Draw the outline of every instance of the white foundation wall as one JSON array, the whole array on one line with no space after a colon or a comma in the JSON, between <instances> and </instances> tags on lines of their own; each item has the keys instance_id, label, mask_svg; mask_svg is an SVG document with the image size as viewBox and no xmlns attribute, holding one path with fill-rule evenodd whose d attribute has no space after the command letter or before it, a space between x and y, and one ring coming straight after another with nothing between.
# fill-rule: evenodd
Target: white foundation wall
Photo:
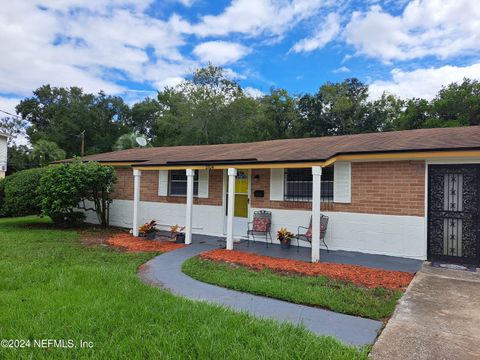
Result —
<instances>
[{"instance_id":1,"label":"white foundation wall","mask_svg":"<svg viewBox=\"0 0 480 360\"><path fill-rule=\"evenodd\" d=\"M155 219L159 225L158 227L163 230L168 230L169 226L177 224L180 225L185 225L186 208L185 204L166 203L141 201L139 208L139 223L141 224ZM192 227L193 233L219 236L223 236L223 213L222 206L202 205L193 205L193 222ZM133 216L133 201L129 200L114 200L111 205L110 212L110 224L113 226L123 227L131 229ZM98 220L94 212L86 212L88 223L98 223Z\"/></svg>"},{"instance_id":2,"label":"white foundation wall","mask_svg":"<svg viewBox=\"0 0 480 360\"><path fill-rule=\"evenodd\" d=\"M330 250L343 250L410 258L425 260L427 245L425 233L425 217L409 216L385 215L322 211L322 213L329 217L329 222L325 240ZM260 209L252 208L250 212L252 218L254 211L265 210L272 212L272 237L276 242L276 231L284 226L293 233L297 233L298 226L308 226L312 212L300 210ZM300 241L300 246L311 246L307 242ZM296 246L296 239L292 243Z\"/></svg>"}]
</instances>

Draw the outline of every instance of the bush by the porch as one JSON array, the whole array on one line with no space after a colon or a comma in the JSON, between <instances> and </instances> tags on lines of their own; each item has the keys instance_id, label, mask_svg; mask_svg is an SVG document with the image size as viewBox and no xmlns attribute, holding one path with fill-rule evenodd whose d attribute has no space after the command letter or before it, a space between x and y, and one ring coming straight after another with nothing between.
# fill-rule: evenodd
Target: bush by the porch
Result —
<instances>
[{"instance_id":1,"label":"bush by the porch","mask_svg":"<svg viewBox=\"0 0 480 360\"><path fill-rule=\"evenodd\" d=\"M104 227L108 226L109 220L109 208L111 201L110 194L116 181L116 175L113 167L107 166L103 166L94 162L90 162L86 163L76 159L75 162L56 165L48 168L42 176L39 188L39 192L42 198L41 206L43 214L50 216L54 219L77 218L73 215L78 207L87 211L95 211L100 224ZM86 205L87 201L93 205Z\"/></svg>"}]
</instances>

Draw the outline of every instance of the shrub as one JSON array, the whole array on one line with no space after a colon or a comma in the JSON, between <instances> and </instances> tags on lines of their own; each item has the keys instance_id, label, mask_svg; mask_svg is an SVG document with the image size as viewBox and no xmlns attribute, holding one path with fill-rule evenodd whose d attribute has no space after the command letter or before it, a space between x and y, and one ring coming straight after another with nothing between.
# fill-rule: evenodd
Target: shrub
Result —
<instances>
[{"instance_id":1,"label":"shrub","mask_svg":"<svg viewBox=\"0 0 480 360\"><path fill-rule=\"evenodd\" d=\"M38 189L42 175L46 172L46 168L37 168L20 171L0 181L0 212L5 216L14 216L37 215L41 213L41 198L38 192Z\"/></svg>"},{"instance_id":2,"label":"shrub","mask_svg":"<svg viewBox=\"0 0 480 360\"><path fill-rule=\"evenodd\" d=\"M84 212L78 211L71 211L73 212L51 214L50 216L53 221L58 225L64 227L77 227L81 226L84 222L86 218L86 216Z\"/></svg>"},{"instance_id":3,"label":"shrub","mask_svg":"<svg viewBox=\"0 0 480 360\"><path fill-rule=\"evenodd\" d=\"M89 211L95 211L100 224L105 227L108 225L109 217L109 207L111 200L109 196L116 181L114 167L104 166L94 162L83 163L79 159L71 163L67 163L49 167L42 177L40 184L39 191L42 197L42 213L58 220L65 219L78 219L78 215L72 214L80 208ZM87 201L92 205L87 205Z\"/></svg>"}]
</instances>

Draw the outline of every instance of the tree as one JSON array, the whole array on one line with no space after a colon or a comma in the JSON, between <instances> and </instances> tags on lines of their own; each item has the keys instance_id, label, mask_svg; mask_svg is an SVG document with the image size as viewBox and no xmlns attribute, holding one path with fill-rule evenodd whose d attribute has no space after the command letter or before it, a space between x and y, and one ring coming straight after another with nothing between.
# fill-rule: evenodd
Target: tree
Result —
<instances>
[{"instance_id":1,"label":"tree","mask_svg":"<svg viewBox=\"0 0 480 360\"><path fill-rule=\"evenodd\" d=\"M257 116L258 112L253 108L259 105L252 99L248 100L238 83L229 79L225 71L219 67L211 65L197 70L191 76L176 87L168 87L158 93L157 102L159 106L158 115L152 127L152 136L154 144L159 146L228 143L240 138L245 139L244 135L236 132L243 124L251 125L250 116ZM238 104L247 105L246 109L239 112Z\"/></svg>"},{"instance_id":2,"label":"tree","mask_svg":"<svg viewBox=\"0 0 480 360\"><path fill-rule=\"evenodd\" d=\"M404 110L401 112L397 123L396 130L401 130L416 129L426 127L427 120L431 117L432 111L430 103L424 99L414 98L408 100L405 104Z\"/></svg>"},{"instance_id":3,"label":"tree","mask_svg":"<svg viewBox=\"0 0 480 360\"><path fill-rule=\"evenodd\" d=\"M160 113L160 103L155 99L147 98L142 101L134 104L131 109L131 115L126 122L126 125L134 132L144 136L150 141L155 140L155 134L151 131Z\"/></svg>"},{"instance_id":4,"label":"tree","mask_svg":"<svg viewBox=\"0 0 480 360\"><path fill-rule=\"evenodd\" d=\"M269 139L278 139L291 137L293 127L299 116L296 99L288 94L287 90L283 89L278 89L272 88L269 94L265 96L260 100L264 108L265 118L265 122L262 129L267 133Z\"/></svg>"},{"instance_id":5,"label":"tree","mask_svg":"<svg viewBox=\"0 0 480 360\"><path fill-rule=\"evenodd\" d=\"M78 160L73 161L75 162L61 164L49 167L45 172L42 177L39 188L39 192L42 197L42 213L56 219L67 218L73 215L78 208L88 211L95 211L99 222L103 227L107 227L109 222L109 208L112 201L110 197L114 185L116 181L116 175L113 167L99 165L98 163L92 162L85 163Z\"/></svg>"},{"instance_id":6,"label":"tree","mask_svg":"<svg viewBox=\"0 0 480 360\"><path fill-rule=\"evenodd\" d=\"M41 214L41 198L38 192L38 188L42 177L45 171L45 168L38 168L20 171L12 175L0 180L0 214L8 216L14 216L37 215Z\"/></svg>"},{"instance_id":7,"label":"tree","mask_svg":"<svg viewBox=\"0 0 480 360\"><path fill-rule=\"evenodd\" d=\"M435 98L431 101L432 113L432 117L426 122L426 126L431 127L444 127L459 126L480 125L480 82L476 80L464 79L461 84L453 83L441 89Z\"/></svg>"},{"instance_id":8,"label":"tree","mask_svg":"<svg viewBox=\"0 0 480 360\"><path fill-rule=\"evenodd\" d=\"M46 166L52 162L56 160L64 160L66 155L64 150L63 150L54 142L41 139L35 143L31 152L31 156L32 162L41 166Z\"/></svg>"},{"instance_id":9,"label":"tree","mask_svg":"<svg viewBox=\"0 0 480 360\"><path fill-rule=\"evenodd\" d=\"M137 137L138 139L139 135L135 133L128 133L119 137L116 142L114 146L114 150L122 150L134 148L141 146L137 143Z\"/></svg>"},{"instance_id":10,"label":"tree","mask_svg":"<svg viewBox=\"0 0 480 360\"><path fill-rule=\"evenodd\" d=\"M41 139L54 142L66 152L66 156L70 157L80 154L81 142L79 134L85 130L85 150L86 154L111 151L116 139L122 134L128 131L125 124L130 114L129 108L120 97L109 96L101 92L96 95L85 93L79 87L61 88L44 85L33 92L33 96L22 100L16 108L17 112L21 115L23 120L28 121L30 125L27 130L30 141L34 144Z\"/></svg>"}]
</instances>

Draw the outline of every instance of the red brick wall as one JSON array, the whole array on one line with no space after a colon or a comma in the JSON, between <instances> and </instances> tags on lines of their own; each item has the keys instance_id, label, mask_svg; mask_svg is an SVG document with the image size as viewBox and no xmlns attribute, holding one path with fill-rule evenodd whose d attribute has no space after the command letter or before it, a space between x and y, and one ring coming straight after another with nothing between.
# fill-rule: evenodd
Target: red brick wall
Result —
<instances>
[{"instance_id":1,"label":"red brick wall","mask_svg":"<svg viewBox=\"0 0 480 360\"><path fill-rule=\"evenodd\" d=\"M385 162L374 162L352 163L352 200L350 204L336 203L322 203L322 210L362 213L400 215L424 216L425 165L423 161L387 161ZM252 170L251 199L251 206L255 208L288 209L311 209L311 202L270 201L270 170L266 169ZM166 197L158 196L158 171L142 171L141 182L141 200L172 203L186 203L186 197ZM209 175L209 198L194 198L194 204L222 206L223 180L223 170L210 170ZM133 176L131 168L117 168L117 174L118 180L113 198L118 199L133 200ZM255 198L252 193L256 190L264 190L264 198ZM259 179L255 181L255 175L259 175Z\"/></svg>"},{"instance_id":2,"label":"red brick wall","mask_svg":"<svg viewBox=\"0 0 480 360\"><path fill-rule=\"evenodd\" d=\"M352 194L351 203L346 204L340 203L322 203L322 210L363 213L399 215L424 216L425 165L423 161L391 161L387 162L374 162L352 163ZM269 201L270 170L261 170L252 170L252 195L254 190L262 190L266 193L264 198L256 198L252 196L251 203L252 207L259 208L286 209L311 209L311 202ZM259 175L259 181L254 181L255 175Z\"/></svg>"},{"instance_id":3,"label":"red brick wall","mask_svg":"<svg viewBox=\"0 0 480 360\"><path fill-rule=\"evenodd\" d=\"M158 196L159 174L158 170L142 171L141 180L140 195L141 201L148 201L170 203L186 203L186 197L176 196ZM209 191L208 198L194 198L194 204L209 205L222 205L223 181L223 174L222 170L209 170ZM133 200L133 170L130 168L116 168L117 176L118 179L113 196L114 199Z\"/></svg>"}]
</instances>

